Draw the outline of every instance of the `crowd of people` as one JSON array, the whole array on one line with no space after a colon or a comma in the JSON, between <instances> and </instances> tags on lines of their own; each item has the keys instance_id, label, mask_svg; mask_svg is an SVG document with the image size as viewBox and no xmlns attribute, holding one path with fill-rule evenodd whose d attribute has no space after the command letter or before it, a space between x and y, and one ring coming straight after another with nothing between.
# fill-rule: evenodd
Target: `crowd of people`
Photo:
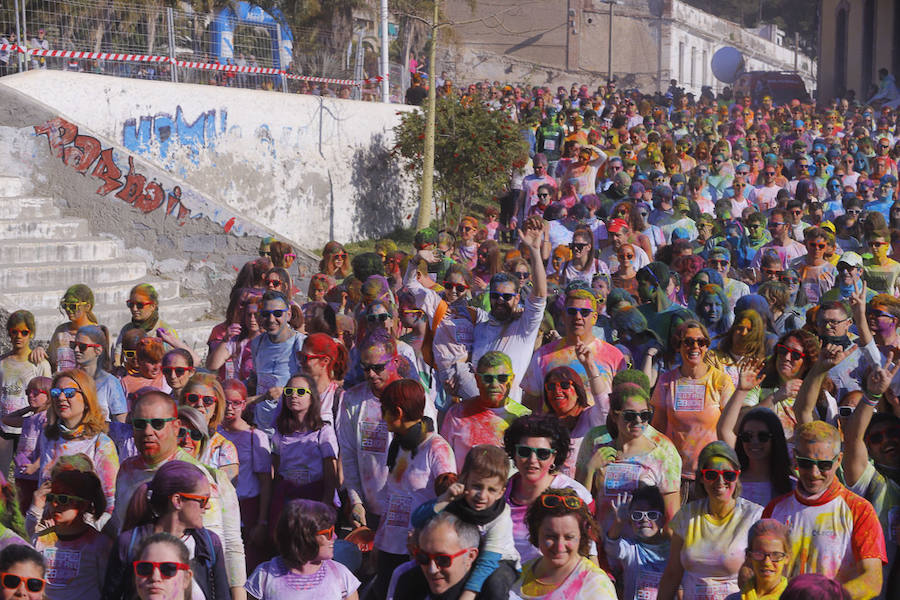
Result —
<instances>
[{"instance_id":1,"label":"crowd of people","mask_svg":"<svg viewBox=\"0 0 900 600\"><path fill-rule=\"evenodd\" d=\"M900 593L897 547L900 533L900 204L897 200L897 111L845 102L775 106L770 97L687 96L676 87L656 96L606 87L550 90L475 85L456 91L448 79L441 93L508 112L532 148L526 172L515 173L501 202L446 229L417 230L412 249L385 238L355 257L331 240L304 295L291 276L296 254L289 244L269 237L237 274L222 322L212 329L205 354L186 345L164 318L167 310L150 284L135 285L126 303L132 319L117 333L98 322L89 285L72 284L59 301L63 319L47 344L34 344L35 316L17 309L5 323L12 349L0 359L0 594L4 598L272 599L276 598L642 600L887 599Z\"/></svg>"}]
</instances>

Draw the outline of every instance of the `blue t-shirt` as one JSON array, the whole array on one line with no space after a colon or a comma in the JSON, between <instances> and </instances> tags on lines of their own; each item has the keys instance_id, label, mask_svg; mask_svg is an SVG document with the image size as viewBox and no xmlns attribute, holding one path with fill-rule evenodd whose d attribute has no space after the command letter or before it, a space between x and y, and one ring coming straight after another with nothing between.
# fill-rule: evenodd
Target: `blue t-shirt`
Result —
<instances>
[{"instance_id":1,"label":"blue t-shirt","mask_svg":"<svg viewBox=\"0 0 900 600\"><path fill-rule=\"evenodd\" d=\"M272 387L284 387L292 375L301 371L297 355L301 349L306 336L295 332L292 337L280 343L272 342L267 334L258 335L251 343L251 349L257 381L257 393L262 394ZM274 433L274 422L280 411L280 398L274 399L267 398L257 403L254 412L257 427L264 431L271 437Z\"/></svg>"},{"instance_id":2,"label":"blue t-shirt","mask_svg":"<svg viewBox=\"0 0 900 600\"><path fill-rule=\"evenodd\" d=\"M614 567L620 566L624 577L624 589L623 600L639 600L643 598L655 598L669 556L670 542L666 540L658 544L647 544L634 539L621 538L613 540L606 538L604 545L606 552Z\"/></svg>"},{"instance_id":3,"label":"blue t-shirt","mask_svg":"<svg viewBox=\"0 0 900 600\"><path fill-rule=\"evenodd\" d=\"M97 393L97 399L101 409L106 415L107 420L112 420L113 415L123 414L128 412L128 407L126 397L125 390L120 380L109 373L98 369L96 378L94 379Z\"/></svg>"}]
</instances>

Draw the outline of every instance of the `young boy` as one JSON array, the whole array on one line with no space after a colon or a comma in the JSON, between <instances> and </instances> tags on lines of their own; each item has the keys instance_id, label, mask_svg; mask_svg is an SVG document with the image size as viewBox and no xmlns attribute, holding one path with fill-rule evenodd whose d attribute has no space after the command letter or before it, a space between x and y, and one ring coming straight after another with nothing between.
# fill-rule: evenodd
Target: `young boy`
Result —
<instances>
[{"instance_id":1,"label":"young boy","mask_svg":"<svg viewBox=\"0 0 900 600\"><path fill-rule=\"evenodd\" d=\"M510 510L503 497L509 471L509 460L503 449L492 445L477 445L470 450L466 456L458 481L437 499L419 506L412 515L412 525L419 530L431 517L445 510L452 513L462 520L478 526L482 535L481 549L459 600L499 600L508 598L511 585L515 582L520 566L519 556L515 548Z\"/></svg>"},{"instance_id":2,"label":"young boy","mask_svg":"<svg viewBox=\"0 0 900 600\"><path fill-rule=\"evenodd\" d=\"M639 487L629 499L630 494L619 494L611 503L614 509L615 520L606 535L604 543L605 552L613 567L619 574L619 581L623 582L624 593L620 597L624 600L637 600L656 597L660 580L664 571L669 555L670 541L665 533L665 511L663 498L658 488L654 486ZM630 523L632 536L625 538L621 537L626 522Z\"/></svg>"}]
</instances>

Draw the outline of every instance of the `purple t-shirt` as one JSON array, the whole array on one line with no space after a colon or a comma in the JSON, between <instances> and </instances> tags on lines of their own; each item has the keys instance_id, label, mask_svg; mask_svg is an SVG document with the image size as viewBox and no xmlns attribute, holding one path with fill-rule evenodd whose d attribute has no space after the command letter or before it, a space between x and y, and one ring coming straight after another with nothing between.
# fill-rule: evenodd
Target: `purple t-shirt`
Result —
<instances>
[{"instance_id":1,"label":"purple t-shirt","mask_svg":"<svg viewBox=\"0 0 900 600\"><path fill-rule=\"evenodd\" d=\"M264 432L258 429L254 429L243 431L230 431L222 427L217 430L223 437L232 442L237 450L240 468L236 482L236 491L239 499L254 498L260 494L259 480L256 474L269 472L272 464L269 439Z\"/></svg>"},{"instance_id":2,"label":"purple t-shirt","mask_svg":"<svg viewBox=\"0 0 900 600\"><path fill-rule=\"evenodd\" d=\"M338 447L335 433L331 424L325 423L320 430L308 432L296 432L284 435L276 431L272 439L272 452L280 457L278 473L286 480L302 485L323 480L323 458L336 458L338 454Z\"/></svg>"},{"instance_id":3,"label":"purple t-shirt","mask_svg":"<svg viewBox=\"0 0 900 600\"><path fill-rule=\"evenodd\" d=\"M16 479L31 480L37 481L38 477L38 471L28 475L24 472L25 468L39 459L38 441L46 424L47 412L44 411L27 416L23 421L22 431L14 460Z\"/></svg>"}]
</instances>

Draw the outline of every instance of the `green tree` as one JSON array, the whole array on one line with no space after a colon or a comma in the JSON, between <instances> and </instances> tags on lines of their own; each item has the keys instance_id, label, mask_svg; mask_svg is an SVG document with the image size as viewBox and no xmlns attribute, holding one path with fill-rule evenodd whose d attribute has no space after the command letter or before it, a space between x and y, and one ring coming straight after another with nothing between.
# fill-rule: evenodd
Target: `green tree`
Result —
<instances>
[{"instance_id":1,"label":"green tree","mask_svg":"<svg viewBox=\"0 0 900 600\"><path fill-rule=\"evenodd\" d=\"M445 226L453 226L474 202L485 202L498 194L509 183L513 168L521 168L528 159L528 147L521 135L519 127L503 112L490 110L482 105L465 106L454 98L442 98L437 101L435 114L436 124L434 159L435 170L434 191L440 210L439 219ZM394 130L396 141L394 154L402 159L409 174L421 181L424 149L426 115L424 111L406 112Z\"/></svg>"}]
</instances>

